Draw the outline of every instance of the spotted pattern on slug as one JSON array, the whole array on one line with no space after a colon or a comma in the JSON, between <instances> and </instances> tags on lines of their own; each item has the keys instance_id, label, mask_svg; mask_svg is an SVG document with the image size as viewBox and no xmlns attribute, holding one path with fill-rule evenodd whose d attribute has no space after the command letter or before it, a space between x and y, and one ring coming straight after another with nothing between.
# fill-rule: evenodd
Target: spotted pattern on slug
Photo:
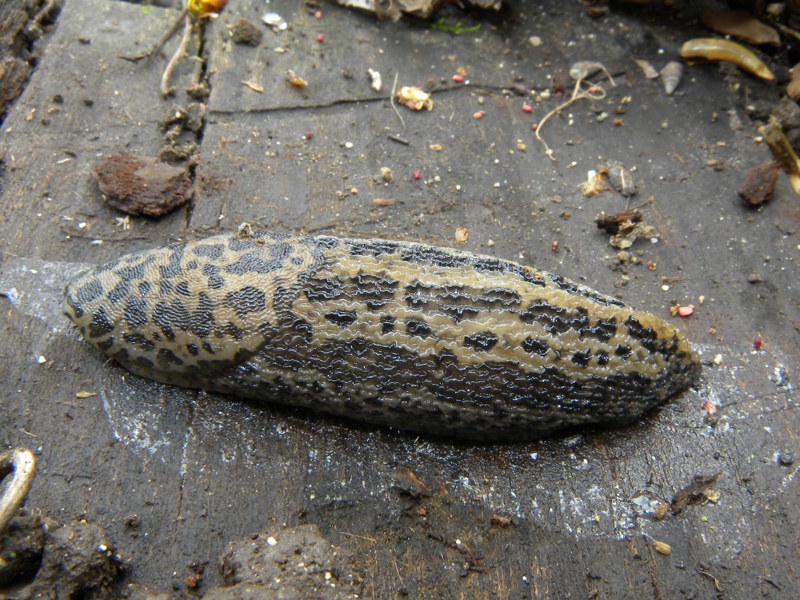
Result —
<instances>
[{"instance_id":1,"label":"spotted pattern on slug","mask_svg":"<svg viewBox=\"0 0 800 600\"><path fill-rule=\"evenodd\" d=\"M253 236L224 235L129 255L81 275L66 286L64 310L88 342L136 374L171 384L303 407L348 418L427 433L482 440L521 440L538 438L568 427L583 425L621 426L690 385L699 374L699 362L680 333L662 320L567 279L496 258L413 243L257 232Z\"/></svg>"}]
</instances>

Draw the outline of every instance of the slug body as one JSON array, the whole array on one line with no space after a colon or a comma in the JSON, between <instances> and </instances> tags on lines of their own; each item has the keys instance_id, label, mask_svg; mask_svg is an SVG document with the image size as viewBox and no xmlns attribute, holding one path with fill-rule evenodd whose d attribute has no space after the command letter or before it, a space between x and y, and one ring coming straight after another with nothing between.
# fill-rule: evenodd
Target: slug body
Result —
<instances>
[{"instance_id":1,"label":"slug body","mask_svg":"<svg viewBox=\"0 0 800 600\"><path fill-rule=\"evenodd\" d=\"M169 247L135 253L81 275L66 286L64 310L89 343L136 374L165 383L301 407L352 419L421 432L477 440L529 440L579 425L622 426L691 384L699 374L699 362L680 333L661 319L561 277L491 257L413 243L258 232L252 236L220 235Z\"/></svg>"},{"instance_id":2,"label":"slug body","mask_svg":"<svg viewBox=\"0 0 800 600\"><path fill-rule=\"evenodd\" d=\"M770 81L774 80L774 75L764 63L752 52L739 44L728 40L713 38L697 38L688 41L683 44L680 51L680 56L689 63L704 61L718 62L722 61L731 62L743 69L763 79Z\"/></svg>"}]
</instances>

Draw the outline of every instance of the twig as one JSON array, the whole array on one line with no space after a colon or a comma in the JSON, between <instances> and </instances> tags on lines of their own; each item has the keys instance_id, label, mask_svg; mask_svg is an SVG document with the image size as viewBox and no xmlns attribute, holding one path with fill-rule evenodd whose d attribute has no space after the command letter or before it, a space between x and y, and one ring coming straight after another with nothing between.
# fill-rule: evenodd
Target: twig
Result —
<instances>
[{"instance_id":1,"label":"twig","mask_svg":"<svg viewBox=\"0 0 800 600\"><path fill-rule=\"evenodd\" d=\"M390 104L403 125L404 130L406 127L403 117L397 109L394 102L397 81L398 79L398 73L396 73L395 76L391 93L390 98Z\"/></svg>"},{"instance_id":2,"label":"twig","mask_svg":"<svg viewBox=\"0 0 800 600\"><path fill-rule=\"evenodd\" d=\"M151 57L159 52L170 38L175 34L183 19L187 16L188 10L188 6L184 6L184 7L176 18L172 23L167 31L158 43L149 50L135 55L123 55L117 54L115 57L133 62L137 62L142 59Z\"/></svg>"},{"instance_id":3,"label":"twig","mask_svg":"<svg viewBox=\"0 0 800 600\"><path fill-rule=\"evenodd\" d=\"M583 74L577 79L570 99L550 111L539 123L536 129L535 136L540 143L544 146L546 155L553 161L555 161L552 150L542 138L540 134L542 127L553 115L557 114L578 100L582 99L603 100L606 96L606 91L598 84L594 84L586 90L582 89L581 85L587 75ZM613 87L615 83L609 72L603 66L598 63L597 65L607 76Z\"/></svg>"},{"instance_id":4,"label":"twig","mask_svg":"<svg viewBox=\"0 0 800 600\"><path fill-rule=\"evenodd\" d=\"M160 89L162 96L166 97L171 95L175 92L175 88L169 88L169 81L173 72L186 50L193 31L193 23L188 14L184 18L185 22L184 31L180 45L170 60L162 76Z\"/></svg>"}]
</instances>

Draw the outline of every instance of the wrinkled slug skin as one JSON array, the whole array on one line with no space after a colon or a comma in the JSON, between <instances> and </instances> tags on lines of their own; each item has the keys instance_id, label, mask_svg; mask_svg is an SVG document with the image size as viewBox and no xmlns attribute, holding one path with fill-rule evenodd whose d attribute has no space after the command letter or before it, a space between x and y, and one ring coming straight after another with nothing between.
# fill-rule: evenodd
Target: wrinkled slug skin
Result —
<instances>
[{"instance_id":1,"label":"wrinkled slug skin","mask_svg":"<svg viewBox=\"0 0 800 600\"><path fill-rule=\"evenodd\" d=\"M64 310L88 342L134 373L165 383L302 407L352 419L426 433L478 440L529 440L577 425L622 426L691 384L700 373L699 361L680 332L662 320L569 280L500 259L414 243L261 233L250 236L224 235L129 255L80 275L66 286Z\"/></svg>"}]
</instances>

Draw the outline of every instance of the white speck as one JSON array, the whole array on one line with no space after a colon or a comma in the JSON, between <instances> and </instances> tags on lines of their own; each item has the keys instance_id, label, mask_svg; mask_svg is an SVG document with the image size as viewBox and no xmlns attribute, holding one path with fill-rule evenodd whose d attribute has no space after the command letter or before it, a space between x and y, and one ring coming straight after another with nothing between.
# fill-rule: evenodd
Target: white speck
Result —
<instances>
[{"instance_id":1,"label":"white speck","mask_svg":"<svg viewBox=\"0 0 800 600\"><path fill-rule=\"evenodd\" d=\"M328 571L326 571L324 576L325 578L325 580L329 580L332 578L332 574Z\"/></svg>"},{"instance_id":2,"label":"white speck","mask_svg":"<svg viewBox=\"0 0 800 600\"><path fill-rule=\"evenodd\" d=\"M277 541L274 537L270 536L267 540L268 545L273 546L277 545L278 542Z\"/></svg>"},{"instance_id":3,"label":"white speck","mask_svg":"<svg viewBox=\"0 0 800 600\"><path fill-rule=\"evenodd\" d=\"M101 245L103 244L103 240L96 239L91 242L91 245Z\"/></svg>"},{"instance_id":4,"label":"white speck","mask_svg":"<svg viewBox=\"0 0 800 600\"><path fill-rule=\"evenodd\" d=\"M278 14L273 12L269 12L262 16L262 21L273 29L274 32L278 33L287 29L287 24L285 20Z\"/></svg>"},{"instance_id":5,"label":"white speck","mask_svg":"<svg viewBox=\"0 0 800 600\"><path fill-rule=\"evenodd\" d=\"M344 144L345 148L349 149L353 148L353 143L351 142L347 142Z\"/></svg>"},{"instance_id":6,"label":"white speck","mask_svg":"<svg viewBox=\"0 0 800 600\"><path fill-rule=\"evenodd\" d=\"M533 36L529 37L528 42L531 46L536 47L541 46L543 42L542 43L542 39L538 36Z\"/></svg>"},{"instance_id":7,"label":"white speck","mask_svg":"<svg viewBox=\"0 0 800 600\"><path fill-rule=\"evenodd\" d=\"M105 544L102 544L98 546L97 550L104 553L107 552L108 548Z\"/></svg>"},{"instance_id":8,"label":"white speck","mask_svg":"<svg viewBox=\"0 0 800 600\"><path fill-rule=\"evenodd\" d=\"M37 358L37 362L40 364L43 364L47 362L47 360L45 356L41 355Z\"/></svg>"},{"instance_id":9,"label":"white speck","mask_svg":"<svg viewBox=\"0 0 800 600\"><path fill-rule=\"evenodd\" d=\"M670 287L669 285L665 284L661 286L662 291L666 292L669 291Z\"/></svg>"}]
</instances>

